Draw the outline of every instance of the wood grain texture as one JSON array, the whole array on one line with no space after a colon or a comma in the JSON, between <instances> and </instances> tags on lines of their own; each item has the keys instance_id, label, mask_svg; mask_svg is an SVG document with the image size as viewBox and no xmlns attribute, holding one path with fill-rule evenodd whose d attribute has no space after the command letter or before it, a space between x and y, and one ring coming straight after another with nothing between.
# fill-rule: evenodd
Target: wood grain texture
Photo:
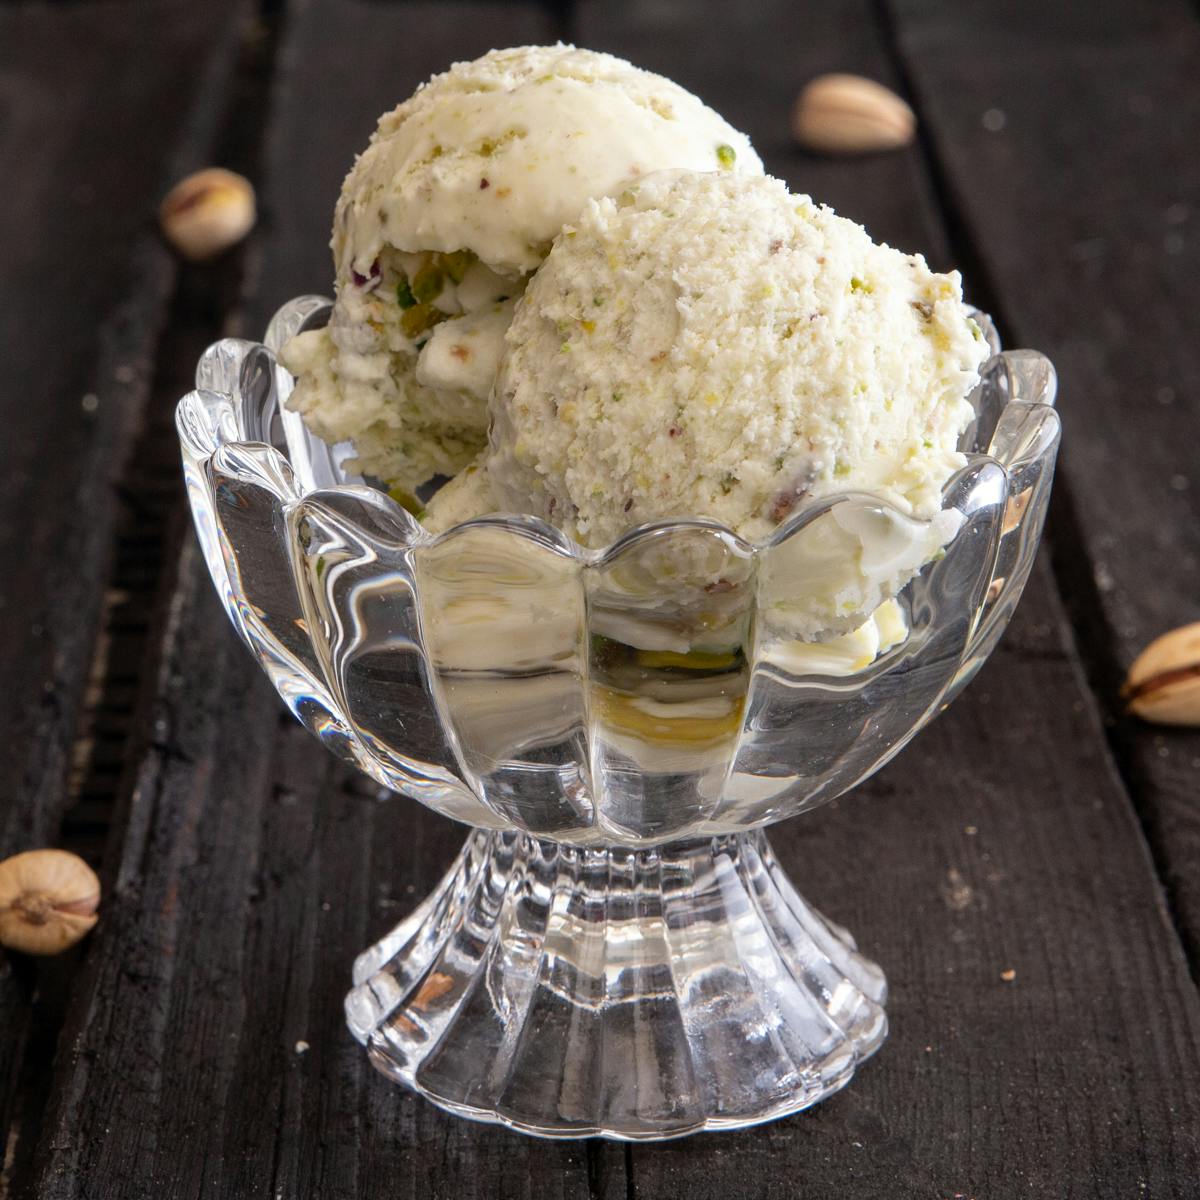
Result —
<instances>
[{"instance_id":1,"label":"wood grain texture","mask_svg":"<svg viewBox=\"0 0 1200 1200\"><path fill-rule=\"evenodd\" d=\"M0 473L0 561L9 565L0 576L0 655L7 669L0 714L7 735L0 747L0 788L11 800L0 815L0 845L45 841L55 831L72 713L91 659L89 644L103 595L100 583L117 499L112 491L141 419L155 344L176 272L171 256L158 244L155 213L163 189L176 175L202 161L223 106L237 45L236 2L224 0L202 12L177 0L115 0L104 5L7 5L0 9L0 154L7 165L0 203L0 302L6 317L0 324L0 416L5 434L5 467Z\"/></svg>"},{"instance_id":2,"label":"wood grain texture","mask_svg":"<svg viewBox=\"0 0 1200 1200\"><path fill-rule=\"evenodd\" d=\"M982 270L1001 299L1010 337L1046 351L1059 369L1065 434L1052 536L1060 580L1103 702L1116 715L1112 738L1131 782L1196 970L1200 951L1200 732L1155 730L1119 714L1118 688L1133 657L1152 637L1200 616L1200 339L1196 337L1195 290L1200 264L1200 23L1187 0L1160 0L1132 7L1073 3L929 4L890 0L899 44L929 133Z\"/></svg>"},{"instance_id":3,"label":"wood grain texture","mask_svg":"<svg viewBox=\"0 0 1200 1200\"><path fill-rule=\"evenodd\" d=\"M115 488L146 411L155 345L176 274L170 255L157 243L153 216L159 195L175 174L203 159L222 105L237 42L234 0L221 0L201 12L177 0L116 0L106 5L6 5L0 8L0 160L5 166L0 194L0 424L4 463L0 475L0 655L4 676L0 702L0 855L55 841L66 800L71 744L94 656L96 628L104 607L112 531L122 507ZM39 971L0 957L0 1130L10 1131L18 1068ZM24 1151L15 1130L9 1133L5 1163Z\"/></svg>"}]
</instances>

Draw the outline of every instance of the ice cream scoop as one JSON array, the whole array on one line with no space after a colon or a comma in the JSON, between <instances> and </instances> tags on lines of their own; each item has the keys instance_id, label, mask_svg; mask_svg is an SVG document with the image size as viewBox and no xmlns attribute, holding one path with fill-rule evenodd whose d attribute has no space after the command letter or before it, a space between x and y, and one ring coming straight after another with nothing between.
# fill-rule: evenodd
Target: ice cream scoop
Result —
<instances>
[{"instance_id":1,"label":"ice cream scoop","mask_svg":"<svg viewBox=\"0 0 1200 1200\"><path fill-rule=\"evenodd\" d=\"M942 485L965 462L956 443L974 413L967 399L989 350L961 297L959 275L933 273L922 258L875 244L863 228L769 178L670 170L633 182L617 196L592 201L562 233L516 309L496 383L488 474L498 508L541 515L587 545L605 546L632 525L661 518L711 516L751 540L765 536L806 502L843 492L870 492L906 514L929 519L940 507Z\"/></svg>"},{"instance_id":2,"label":"ice cream scoop","mask_svg":"<svg viewBox=\"0 0 1200 1200\"><path fill-rule=\"evenodd\" d=\"M626 181L666 167L760 174L763 166L747 140L686 89L610 55L560 45L497 50L438 75L382 120L345 181L336 211L333 237L337 300L327 329L302 334L282 352L283 362L300 377L292 404L322 439L355 443L358 469L409 492L436 474L453 474L471 460L486 440L488 396L514 301L562 228L589 199L623 187Z\"/></svg>"}]
</instances>

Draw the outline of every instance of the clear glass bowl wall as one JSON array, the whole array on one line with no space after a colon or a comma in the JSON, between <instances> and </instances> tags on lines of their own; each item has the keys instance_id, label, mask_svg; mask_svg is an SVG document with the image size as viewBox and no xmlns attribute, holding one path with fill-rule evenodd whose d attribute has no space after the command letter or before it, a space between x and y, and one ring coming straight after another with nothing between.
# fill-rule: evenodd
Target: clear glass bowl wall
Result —
<instances>
[{"instance_id":1,"label":"clear glass bowl wall","mask_svg":"<svg viewBox=\"0 0 1200 1200\"><path fill-rule=\"evenodd\" d=\"M562 843L635 847L752 830L835 798L887 761L966 684L998 640L1028 575L1043 522L1059 435L1052 365L1033 351L1000 352L990 321L978 317L995 352L972 399L978 416L962 441L968 465L945 486L942 506L959 527L943 554L912 578L898 598L907 634L868 662L829 656L805 631L805 616L831 603L820 555L864 527L920 537L920 525L874 496L850 495L806 505L761 544L750 544L715 522L683 519L638 528L604 551L588 551L531 516L484 518L434 537L391 498L346 471L349 447L327 447L284 407L293 382L274 354L295 331L322 323L331 307L326 299L304 296L277 313L262 344L227 339L208 349L177 417L191 506L210 573L235 626L298 719L335 752L385 784L473 827L520 830Z\"/></svg>"}]
</instances>

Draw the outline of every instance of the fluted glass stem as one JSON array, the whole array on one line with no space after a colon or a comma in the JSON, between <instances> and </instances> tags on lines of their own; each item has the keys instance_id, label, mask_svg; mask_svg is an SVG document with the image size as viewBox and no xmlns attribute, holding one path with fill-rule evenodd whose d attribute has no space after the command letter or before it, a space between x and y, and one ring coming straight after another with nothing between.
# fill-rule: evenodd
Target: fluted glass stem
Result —
<instances>
[{"instance_id":1,"label":"fluted glass stem","mask_svg":"<svg viewBox=\"0 0 1200 1200\"><path fill-rule=\"evenodd\" d=\"M512 832L475 831L438 888L410 917L359 958L346 1008L350 1025L380 1070L449 1110L545 1136L656 1138L771 1119L815 1103L847 1082L858 1062L877 1049L886 1034L885 980L877 967L859 955L850 935L820 917L787 882L762 832L677 843L645 850L571 847Z\"/></svg>"}]
</instances>

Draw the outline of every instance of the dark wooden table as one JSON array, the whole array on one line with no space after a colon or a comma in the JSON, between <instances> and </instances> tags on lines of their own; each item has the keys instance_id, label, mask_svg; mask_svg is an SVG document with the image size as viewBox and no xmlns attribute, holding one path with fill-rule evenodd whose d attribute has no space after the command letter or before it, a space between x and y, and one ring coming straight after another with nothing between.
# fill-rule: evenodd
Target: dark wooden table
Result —
<instances>
[{"instance_id":1,"label":"dark wooden table","mask_svg":"<svg viewBox=\"0 0 1200 1200\"><path fill-rule=\"evenodd\" d=\"M1148 638L1200 615L1200 24L1188 0L1098 4L1095 0L586 0L548 4L244 0L0 0L0 855L44 844L72 847L97 862L107 889L100 927L77 952L41 963L0 955L0 1197L392 1197L1054 1197L1200 1197L1200 733L1143 727L1121 714L1116 688ZM654 1146L542 1142L449 1118L378 1077L342 1024L350 961L433 886L465 832L404 799L379 797L295 728L220 613L185 522L171 416L202 346L226 332L257 333L283 298L328 287L327 223L341 177L377 117L433 71L492 46L561 38L616 52L680 80L749 132L771 170L895 244L964 270L969 297L995 314L1008 344L1043 349L1059 366L1065 441L1045 551L1002 648L959 702L882 773L838 804L775 828L773 844L808 898L854 931L891 978L891 1040L845 1091L813 1111L756 1130ZM807 77L839 68L874 76L905 92L920 115L920 142L904 152L845 162L805 157L788 138L789 103ZM241 169L259 184L263 219L243 249L213 267L180 267L156 238L155 204L175 177L213 162Z\"/></svg>"}]
</instances>

